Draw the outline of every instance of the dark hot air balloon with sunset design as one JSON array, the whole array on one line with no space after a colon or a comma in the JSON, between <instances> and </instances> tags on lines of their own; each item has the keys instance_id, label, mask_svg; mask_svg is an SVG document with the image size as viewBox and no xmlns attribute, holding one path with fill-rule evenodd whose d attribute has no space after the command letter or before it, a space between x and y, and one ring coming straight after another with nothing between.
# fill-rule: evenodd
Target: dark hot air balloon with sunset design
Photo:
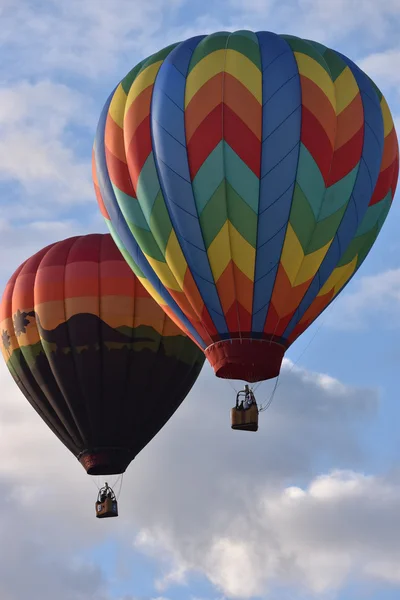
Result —
<instances>
[{"instance_id":1,"label":"dark hot air balloon with sunset design","mask_svg":"<svg viewBox=\"0 0 400 600\"><path fill-rule=\"evenodd\" d=\"M390 210L398 177L398 142L390 111L383 95L369 77L347 57L316 42L269 32L237 31L198 36L170 46L142 61L119 83L106 102L98 125L93 154L93 176L99 205L115 241L126 249L127 260L137 275L146 279L156 300L202 348L218 376L254 382L277 377L285 351L350 281L368 254Z\"/></svg>"},{"instance_id":2,"label":"dark hot air balloon with sunset design","mask_svg":"<svg viewBox=\"0 0 400 600\"><path fill-rule=\"evenodd\" d=\"M185 398L198 377L204 361L204 354L171 320L152 298L126 263L110 235L95 234L67 239L44 248L21 265L10 279L4 293L0 310L0 323L3 355L10 372L23 394L54 433L80 461L88 473L94 475L123 473L129 464L166 423Z\"/></svg>"}]
</instances>

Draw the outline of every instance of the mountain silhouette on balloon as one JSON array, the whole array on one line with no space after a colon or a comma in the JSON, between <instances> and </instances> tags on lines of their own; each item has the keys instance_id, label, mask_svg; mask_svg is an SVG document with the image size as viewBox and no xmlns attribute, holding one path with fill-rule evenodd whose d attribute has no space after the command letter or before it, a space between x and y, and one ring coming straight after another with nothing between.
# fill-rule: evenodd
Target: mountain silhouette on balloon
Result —
<instances>
[{"instance_id":1,"label":"mountain silhouette on balloon","mask_svg":"<svg viewBox=\"0 0 400 600\"><path fill-rule=\"evenodd\" d=\"M105 344L121 344L119 345L153 342L156 340L156 336L160 337L154 329L145 327L141 326L135 329L126 327L114 329L96 315L85 313L82 313L71 316L66 322L59 324L54 330L49 330L42 327L38 316L36 313L36 322L42 339L51 344L56 344L57 347L62 347L64 343L68 340L76 347L84 347L94 345L98 345L100 341ZM155 334L150 337L149 331L151 329ZM144 331L141 336L138 330Z\"/></svg>"},{"instance_id":2,"label":"mountain silhouette on balloon","mask_svg":"<svg viewBox=\"0 0 400 600\"><path fill-rule=\"evenodd\" d=\"M163 336L149 325L111 327L96 315L85 313L76 314L50 331L43 328L36 313L19 311L17 321L21 327L15 331L18 338L36 324L41 338L38 342L15 349L9 356L8 364L13 377L34 408L73 453L77 456L84 446L129 446L135 454L149 441L173 414L190 390L204 363L204 355L186 335ZM154 419L155 409L158 416Z\"/></svg>"}]
</instances>

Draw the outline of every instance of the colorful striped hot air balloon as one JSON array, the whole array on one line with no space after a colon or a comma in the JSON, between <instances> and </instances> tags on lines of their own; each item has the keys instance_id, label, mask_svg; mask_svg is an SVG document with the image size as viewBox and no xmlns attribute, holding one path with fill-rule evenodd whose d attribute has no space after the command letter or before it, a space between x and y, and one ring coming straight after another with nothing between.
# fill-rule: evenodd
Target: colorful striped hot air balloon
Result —
<instances>
[{"instance_id":1,"label":"colorful striped hot air balloon","mask_svg":"<svg viewBox=\"0 0 400 600\"><path fill-rule=\"evenodd\" d=\"M220 377L257 381L277 376L285 350L310 325L354 275L372 247L391 206L398 177L398 143L389 107L374 83L349 58L316 42L265 32L240 31L195 37L164 49L138 64L118 85L106 103L99 122L94 148L93 172L98 201L114 239L126 248L128 262L139 277L144 277L158 303L198 343Z\"/></svg>"},{"instance_id":2,"label":"colorful striped hot air balloon","mask_svg":"<svg viewBox=\"0 0 400 600\"><path fill-rule=\"evenodd\" d=\"M159 431L183 401L197 378L204 362L204 355L166 315L139 282L119 252L110 236L97 234L66 239L43 249L20 266L7 284L0 308L1 349L8 368L23 394L54 433L77 458L90 475L122 473L133 459Z\"/></svg>"}]
</instances>

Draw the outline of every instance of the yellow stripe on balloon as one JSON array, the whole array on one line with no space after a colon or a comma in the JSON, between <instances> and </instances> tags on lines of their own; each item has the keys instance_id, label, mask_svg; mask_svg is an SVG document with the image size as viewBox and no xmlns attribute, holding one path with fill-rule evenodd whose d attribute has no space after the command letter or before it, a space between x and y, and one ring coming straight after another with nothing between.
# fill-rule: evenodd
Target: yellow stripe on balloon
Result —
<instances>
[{"instance_id":1,"label":"yellow stripe on balloon","mask_svg":"<svg viewBox=\"0 0 400 600\"><path fill-rule=\"evenodd\" d=\"M121 84L119 84L115 91L110 104L108 112L113 120L119 127L123 128L124 115L125 111L125 107L127 96Z\"/></svg>"},{"instance_id":2,"label":"yellow stripe on balloon","mask_svg":"<svg viewBox=\"0 0 400 600\"><path fill-rule=\"evenodd\" d=\"M381 102L380 104L382 112L383 121L384 127L384 137L388 137L387 136L392 130L394 126L394 125L391 113L385 98L382 96Z\"/></svg>"},{"instance_id":3,"label":"yellow stripe on balloon","mask_svg":"<svg viewBox=\"0 0 400 600\"><path fill-rule=\"evenodd\" d=\"M147 278L143 277L138 277L139 280L142 285L146 290L161 307L167 306L167 304L162 297L156 290L152 285Z\"/></svg>"},{"instance_id":4,"label":"yellow stripe on balloon","mask_svg":"<svg viewBox=\"0 0 400 600\"><path fill-rule=\"evenodd\" d=\"M309 56L299 52L295 52L295 57L297 62L299 73L313 81L325 94L336 112L336 100L335 87L330 77L323 67L319 63Z\"/></svg>"},{"instance_id":5,"label":"yellow stripe on balloon","mask_svg":"<svg viewBox=\"0 0 400 600\"><path fill-rule=\"evenodd\" d=\"M232 259L233 261L239 269L243 273L252 281L254 281L256 251L243 237L233 225L231 222L228 222L231 248L232 252Z\"/></svg>"},{"instance_id":6,"label":"yellow stripe on balloon","mask_svg":"<svg viewBox=\"0 0 400 600\"><path fill-rule=\"evenodd\" d=\"M226 52L225 71L240 81L256 99L261 105L262 101L262 74L257 66L243 54L235 50L230 49Z\"/></svg>"},{"instance_id":7,"label":"yellow stripe on balloon","mask_svg":"<svg viewBox=\"0 0 400 600\"><path fill-rule=\"evenodd\" d=\"M336 268L332 273L324 285L319 292L317 296L322 296L328 293L333 289L334 291L334 295L337 295L340 290L350 278L353 274L357 266L358 254L353 260L345 265Z\"/></svg>"},{"instance_id":8,"label":"yellow stripe on balloon","mask_svg":"<svg viewBox=\"0 0 400 600\"><path fill-rule=\"evenodd\" d=\"M299 272L304 256L303 249L290 223L289 223L287 228L286 235L283 247L280 261L285 271L292 286L294 286L297 274Z\"/></svg>"},{"instance_id":9,"label":"yellow stripe on balloon","mask_svg":"<svg viewBox=\"0 0 400 600\"><path fill-rule=\"evenodd\" d=\"M129 109L131 105L142 92L148 87L154 84L157 74L161 66L163 61L159 61L152 64L148 67L143 69L137 76L134 81L129 91L125 107L125 115Z\"/></svg>"},{"instance_id":10,"label":"yellow stripe on balloon","mask_svg":"<svg viewBox=\"0 0 400 600\"><path fill-rule=\"evenodd\" d=\"M182 289L175 277L171 271L169 266L166 262L162 262L146 254L144 254L152 269L157 275L161 281L164 286L169 289L175 291L182 291Z\"/></svg>"},{"instance_id":11,"label":"yellow stripe on balloon","mask_svg":"<svg viewBox=\"0 0 400 600\"><path fill-rule=\"evenodd\" d=\"M188 76L186 80L185 95L185 108L187 107L193 97L206 82L213 77L224 70L226 50L222 49L211 53L197 63Z\"/></svg>"},{"instance_id":12,"label":"yellow stripe on balloon","mask_svg":"<svg viewBox=\"0 0 400 600\"><path fill-rule=\"evenodd\" d=\"M359 93L359 89L356 81L349 67L346 67L335 81L336 99L336 112L338 116L342 112L343 112Z\"/></svg>"},{"instance_id":13,"label":"yellow stripe on balloon","mask_svg":"<svg viewBox=\"0 0 400 600\"><path fill-rule=\"evenodd\" d=\"M167 244L165 255L165 259L182 290L184 286L184 280L188 267L187 263L182 252L182 250L174 230L172 230Z\"/></svg>"},{"instance_id":14,"label":"yellow stripe on balloon","mask_svg":"<svg viewBox=\"0 0 400 600\"><path fill-rule=\"evenodd\" d=\"M231 260L229 230L229 223L227 220L208 248L207 253L211 269L215 282L217 282Z\"/></svg>"},{"instance_id":15,"label":"yellow stripe on balloon","mask_svg":"<svg viewBox=\"0 0 400 600\"><path fill-rule=\"evenodd\" d=\"M185 107L187 107L191 100L204 84L210 79L219 73L224 71L236 78L242 83L257 100L261 105L262 99L262 76L260 70L246 56L241 53L231 49L226 50L222 49L211 53L201 60L193 69L190 73L186 81L185 98Z\"/></svg>"},{"instance_id":16,"label":"yellow stripe on balloon","mask_svg":"<svg viewBox=\"0 0 400 600\"><path fill-rule=\"evenodd\" d=\"M314 277L322 263L331 244L333 240L333 237L326 245L319 249L311 253L304 256L301 266L297 275L295 279L295 286L300 285L308 281Z\"/></svg>"}]
</instances>

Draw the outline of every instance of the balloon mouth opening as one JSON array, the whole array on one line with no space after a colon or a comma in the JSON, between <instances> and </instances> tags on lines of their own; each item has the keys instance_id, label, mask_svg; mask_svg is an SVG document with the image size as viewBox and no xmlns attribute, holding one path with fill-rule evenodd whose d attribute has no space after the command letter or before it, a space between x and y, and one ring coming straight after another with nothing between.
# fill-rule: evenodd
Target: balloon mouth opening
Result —
<instances>
[{"instance_id":1,"label":"balloon mouth opening","mask_svg":"<svg viewBox=\"0 0 400 600\"><path fill-rule=\"evenodd\" d=\"M205 351L205 355L212 366L217 377L227 379L236 379L246 381L250 383L266 380L277 377L279 375L284 355L289 344L284 340L279 338L274 340L271 335L271 339L235 338L216 342L208 347Z\"/></svg>"},{"instance_id":2,"label":"balloon mouth opening","mask_svg":"<svg viewBox=\"0 0 400 600\"><path fill-rule=\"evenodd\" d=\"M97 448L83 451L78 457L78 459L86 471L88 475L96 476L97 475L115 475L124 473L126 469L135 456L132 450L124 448Z\"/></svg>"}]
</instances>

